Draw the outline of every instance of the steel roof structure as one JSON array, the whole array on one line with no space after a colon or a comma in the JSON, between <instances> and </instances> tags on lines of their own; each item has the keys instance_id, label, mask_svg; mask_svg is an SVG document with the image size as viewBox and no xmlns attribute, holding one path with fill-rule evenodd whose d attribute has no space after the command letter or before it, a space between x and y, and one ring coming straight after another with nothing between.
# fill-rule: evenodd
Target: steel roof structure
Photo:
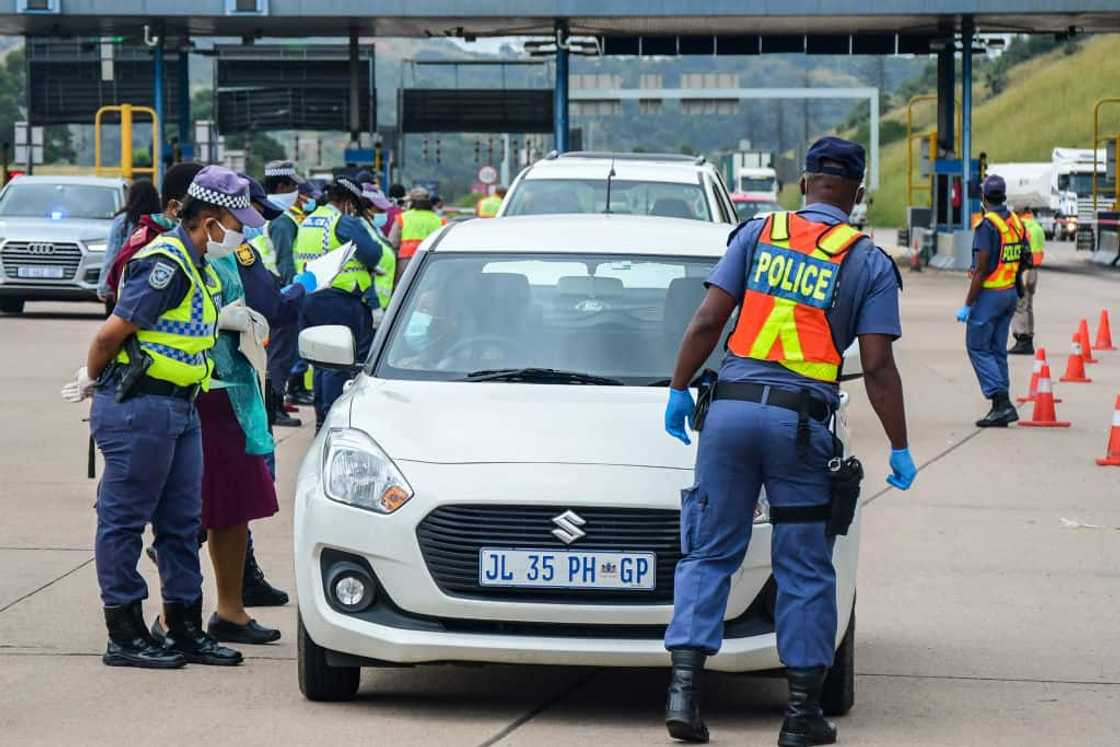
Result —
<instances>
[{"instance_id":1,"label":"steel roof structure","mask_svg":"<svg viewBox=\"0 0 1120 747\"><path fill-rule=\"evenodd\" d=\"M141 33L144 25L159 26L164 33L182 35L300 37L358 33L365 36L492 36L550 34L557 21L567 22L573 34L604 35L771 35L881 33L938 35L959 31L963 17L970 15L981 32L1065 33L1069 31L1120 32L1120 4L1115 0L829 0L606 0L289 0L195 0L187 4L176 0L0 0L0 33L43 35L108 35Z\"/></svg>"}]
</instances>

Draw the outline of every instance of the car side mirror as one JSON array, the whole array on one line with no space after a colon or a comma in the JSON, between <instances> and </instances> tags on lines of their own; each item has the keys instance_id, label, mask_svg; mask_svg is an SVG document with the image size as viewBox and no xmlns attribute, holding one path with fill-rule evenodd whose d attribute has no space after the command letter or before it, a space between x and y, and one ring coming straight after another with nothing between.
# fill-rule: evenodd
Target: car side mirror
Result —
<instances>
[{"instance_id":1,"label":"car side mirror","mask_svg":"<svg viewBox=\"0 0 1120 747\"><path fill-rule=\"evenodd\" d=\"M356 366L356 353L354 336L350 328L344 325L321 325L306 328L299 333L298 344L300 357L313 365L330 369L353 370Z\"/></svg>"}]
</instances>

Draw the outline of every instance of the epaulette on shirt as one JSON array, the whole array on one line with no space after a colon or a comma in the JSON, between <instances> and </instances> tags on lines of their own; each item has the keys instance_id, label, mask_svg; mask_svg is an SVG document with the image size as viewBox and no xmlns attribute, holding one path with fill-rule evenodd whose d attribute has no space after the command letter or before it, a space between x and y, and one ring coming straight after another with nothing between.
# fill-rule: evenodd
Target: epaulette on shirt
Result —
<instances>
[{"instance_id":1,"label":"epaulette on shirt","mask_svg":"<svg viewBox=\"0 0 1120 747\"><path fill-rule=\"evenodd\" d=\"M247 244L242 244L241 247L236 250L236 258L240 265L248 267L253 265L257 260L257 256L255 250Z\"/></svg>"}]
</instances>

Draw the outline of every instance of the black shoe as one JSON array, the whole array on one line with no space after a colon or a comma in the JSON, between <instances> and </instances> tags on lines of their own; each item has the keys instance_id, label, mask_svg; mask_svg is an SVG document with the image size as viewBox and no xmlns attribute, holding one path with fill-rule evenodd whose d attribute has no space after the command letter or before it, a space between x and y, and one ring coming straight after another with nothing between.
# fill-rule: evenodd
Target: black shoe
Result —
<instances>
[{"instance_id":1,"label":"black shoe","mask_svg":"<svg viewBox=\"0 0 1120 747\"><path fill-rule=\"evenodd\" d=\"M285 592L274 587L268 582L256 561L252 546L247 549L244 572L243 583L242 602L245 607L262 607L283 606L287 604L290 596Z\"/></svg>"},{"instance_id":2,"label":"black shoe","mask_svg":"<svg viewBox=\"0 0 1120 747\"><path fill-rule=\"evenodd\" d=\"M778 740L779 747L809 747L813 745L835 744L837 736L837 726L824 718L820 703L821 692L828 670L822 666L818 668L791 668L787 670L787 678L789 685L790 699Z\"/></svg>"},{"instance_id":3,"label":"black shoe","mask_svg":"<svg viewBox=\"0 0 1120 747\"><path fill-rule=\"evenodd\" d=\"M172 602L164 602L164 610L167 630L162 629L158 617L152 626L152 634L157 640L162 638L163 645L166 650L176 651L183 655L188 662L208 665L231 666L240 664L243 658L240 652L221 645L201 628L201 608L202 598L190 605Z\"/></svg>"},{"instance_id":4,"label":"black shoe","mask_svg":"<svg viewBox=\"0 0 1120 747\"><path fill-rule=\"evenodd\" d=\"M1006 427L1019 420L1018 412L1007 395L999 394L992 397L992 408L986 415L975 423L978 428Z\"/></svg>"},{"instance_id":5,"label":"black shoe","mask_svg":"<svg viewBox=\"0 0 1120 747\"><path fill-rule=\"evenodd\" d=\"M164 649L149 635L144 622L141 602L138 601L128 605L105 607L104 614L109 636L107 647L102 659L104 664L111 666L124 666L144 668L163 669L180 668L186 664L186 658L179 653Z\"/></svg>"},{"instance_id":6,"label":"black shoe","mask_svg":"<svg viewBox=\"0 0 1120 747\"><path fill-rule=\"evenodd\" d=\"M665 722L670 736L675 739L692 743L707 743L709 739L709 732L700 715L700 682L706 654L702 650L671 650L672 671L668 690L665 715Z\"/></svg>"},{"instance_id":7,"label":"black shoe","mask_svg":"<svg viewBox=\"0 0 1120 747\"><path fill-rule=\"evenodd\" d=\"M1009 355L1034 355L1035 351L1033 344L1033 335L1015 335L1016 343L1007 351Z\"/></svg>"},{"instance_id":8,"label":"black shoe","mask_svg":"<svg viewBox=\"0 0 1120 747\"><path fill-rule=\"evenodd\" d=\"M309 406L314 404L313 392L304 385L303 375L291 377L288 383L287 392L287 400L297 405Z\"/></svg>"},{"instance_id":9,"label":"black shoe","mask_svg":"<svg viewBox=\"0 0 1120 747\"><path fill-rule=\"evenodd\" d=\"M281 427L300 427L303 423L300 419L289 414L284 408L283 398L269 390L266 399L266 406L268 413L270 425Z\"/></svg>"},{"instance_id":10,"label":"black shoe","mask_svg":"<svg viewBox=\"0 0 1120 747\"><path fill-rule=\"evenodd\" d=\"M215 611L208 622L207 631L209 635L218 641L255 645L259 645L271 643L281 638L281 632L277 629L273 629L262 626L252 619L245 625L238 624L222 618Z\"/></svg>"}]
</instances>

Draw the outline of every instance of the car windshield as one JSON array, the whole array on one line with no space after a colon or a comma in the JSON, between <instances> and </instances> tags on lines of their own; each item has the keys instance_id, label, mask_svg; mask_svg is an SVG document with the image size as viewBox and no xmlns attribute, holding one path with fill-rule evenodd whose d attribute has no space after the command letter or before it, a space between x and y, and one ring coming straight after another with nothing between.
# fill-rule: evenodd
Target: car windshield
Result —
<instances>
[{"instance_id":1,"label":"car windshield","mask_svg":"<svg viewBox=\"0 0 1120 747\"><path fill-rule=\"evenodd\" d=\"M667 385L683 333L706 291L704 281L717 259L620 255L464 254L447 253L426 258L394 319L375 374L383 378L440 380L528 381L558 384L588 384ZM718 346L707 366L717 368L722 349Z\"/></svg>"},{"instance_id":2,"label":"car windshield","mask_svg":"<svg viewBox=\"0 0 1120 747\"><path fill-rule=\"evenodd\" d=\"M747 192L770 192L776 188L776 180L772 177L749 177L743 176L740 181L740 190Z\"/></svg>"},{"instance_id":3,"label":"car windshield","mask_svg":"<svg viewBox=\"0 0 1120 747\"><path fill-rule=\"evenodd\" d=\"M610 212L619 214L650 215L711 221L711 215L705 194L699 182L687 183L636 181L612 179L610 193ZM504 216L583 213L606 213L607 183L605 179L524 179L511 194Z\"/></svg>"},{"instance_id":4,"label":"car windshield","mask_svg":"<svg viewBox=\"0 0 1120 747\"><path fill-rule=\"evenodd\" d=\"M746 221L758 215L773 212L780 211L781 207L778 203L772 202L746 201L748 202L739 202L735 204L737 216L740 221Z\"/></svg>"},{"instance_id":5,"label":"car windshield","mask_svg":"<svg viewBox=\"0 0 1120 747\"><path fill-rule=\"evenodd\" d=\"M120 206L120 191L112 187L64 183L23 182L16 180L0 195L0 217L30 217L54 219L76 218L89 219L111 219Z\"/></svg>"}]
</instances>

